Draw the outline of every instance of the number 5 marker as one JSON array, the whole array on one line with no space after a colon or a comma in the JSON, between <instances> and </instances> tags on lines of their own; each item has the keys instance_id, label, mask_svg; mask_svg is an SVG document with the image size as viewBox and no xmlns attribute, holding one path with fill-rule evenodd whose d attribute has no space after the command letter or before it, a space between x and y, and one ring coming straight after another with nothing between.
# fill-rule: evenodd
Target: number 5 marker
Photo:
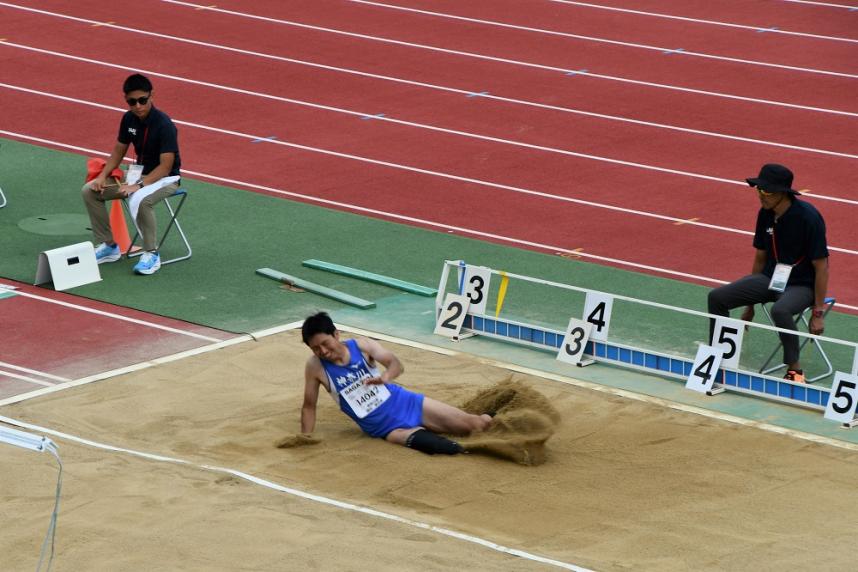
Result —
<instances>
[{"instance_id":1,"label":"number 5 marker","mask_svg":"<svg viewBox=\"0 0 858 572\"><path fill-rule=\"evenodd\" d=\"M858 405L858 376L852 375L848 375L843 372L837 372L834 380L832 384L828 402L825 412L824 417L828 419L846 424L851 424L855 418L856 408Z\"/></svg>"}]
</instances>

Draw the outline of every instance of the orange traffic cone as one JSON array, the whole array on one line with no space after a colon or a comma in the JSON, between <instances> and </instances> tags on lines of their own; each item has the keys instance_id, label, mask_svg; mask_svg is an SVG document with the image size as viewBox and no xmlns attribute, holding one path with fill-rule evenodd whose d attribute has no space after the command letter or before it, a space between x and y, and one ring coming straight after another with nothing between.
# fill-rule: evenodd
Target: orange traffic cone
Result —
<instances>
[{"instance_id":1,"label":"orange traffic cone","mask_svg":"<svg viewBox=\"0 0 858 572\"><path fill-rule=\"evenodd\" d=\"M110 224L114 242L119 245L120 249L123 254L127 253L131 243L123 210L119 200L112 201L110 216Z\"/></svg>"}]
</instances>

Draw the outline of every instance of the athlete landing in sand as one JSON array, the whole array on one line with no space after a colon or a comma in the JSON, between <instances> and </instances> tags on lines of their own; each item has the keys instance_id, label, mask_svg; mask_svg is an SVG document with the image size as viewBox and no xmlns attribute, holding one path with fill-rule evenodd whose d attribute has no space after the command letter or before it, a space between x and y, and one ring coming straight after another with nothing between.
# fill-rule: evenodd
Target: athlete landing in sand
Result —
<instances>
[{"instance_id":1,"label":"athlete landing in sand","mask_svg":"<svg viewBox=\"0 0 858 572\"><path fill-rule=\"evenodd\" d=\"M398 358L374 340L363 338L341 340L339 332L328 315L322 312L307 318L302 327L302 340L315 354L306 363L304 397L301 415L301 432L305 435L311 434L315 427L316 409L320 385L330 394L343 412L353 419L366 434L430 454L456 454L464 451L460 444L437 434L442 433L464 436L487 429L492 421L491 416L470 414L452 406L408 390L392 382L405 371ZM378 370L377 364L384 366L384 372Z\"/></svg>"}]
</instances>

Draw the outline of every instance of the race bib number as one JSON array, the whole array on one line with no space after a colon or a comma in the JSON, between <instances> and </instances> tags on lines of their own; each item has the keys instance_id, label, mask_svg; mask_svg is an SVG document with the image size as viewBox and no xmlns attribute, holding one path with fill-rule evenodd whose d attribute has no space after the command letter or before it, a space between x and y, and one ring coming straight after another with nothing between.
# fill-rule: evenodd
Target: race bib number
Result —
<instances>
[{"instance_id":1,"label":"race bib number","mask_svg":"<svg viewBox=\"0 0 858 572\"><path fill-rule=\"evenodd\" d=\"M340 394L347 401L358 418L364 418L381 405L390 397L390 392L384 384L367 384L361 380L351 384L341 391Z\"/></svg>"}]
</instances>

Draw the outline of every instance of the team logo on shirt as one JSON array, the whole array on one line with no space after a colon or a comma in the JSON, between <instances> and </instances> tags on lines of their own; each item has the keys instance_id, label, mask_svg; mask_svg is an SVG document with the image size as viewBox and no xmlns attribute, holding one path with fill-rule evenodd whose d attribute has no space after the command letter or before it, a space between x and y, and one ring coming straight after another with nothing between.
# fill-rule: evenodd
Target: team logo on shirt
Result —
<instances>
[{"instance_id":1,"label":"team logo on shirt","mask_svg":"<svg viewBox=\"0 0 858 572\"><path fill-rule=\"evenodd\" d=\"M348 372L345 376L336 376L334 380L338 388L342 389L343 388L363 379L371 377L371 375L366 372L362 372L356 373L352 372Z\"/></svg>"},{"instance_id":2,"label":"team logo on shirt","mask_svg":"<svg viewBox=\"0 0 858 572\"><path fill-rule=\"evenodd\" d=\"M772 227L770 227L766 229L766 233L770 235L773 235L774 233L774 228Z\"/></svg>"},{"instance_id":3,"label":"team logo on shirt","mask_svg":"<svg viewBox=\"0 0 858 572\"><path fill-rule=\"evenodd\" d=\"M136 128L130 127L129 126L128 131L129 133L135 136L136 136L137 133Z\"/></svg>"}]
</instances>

